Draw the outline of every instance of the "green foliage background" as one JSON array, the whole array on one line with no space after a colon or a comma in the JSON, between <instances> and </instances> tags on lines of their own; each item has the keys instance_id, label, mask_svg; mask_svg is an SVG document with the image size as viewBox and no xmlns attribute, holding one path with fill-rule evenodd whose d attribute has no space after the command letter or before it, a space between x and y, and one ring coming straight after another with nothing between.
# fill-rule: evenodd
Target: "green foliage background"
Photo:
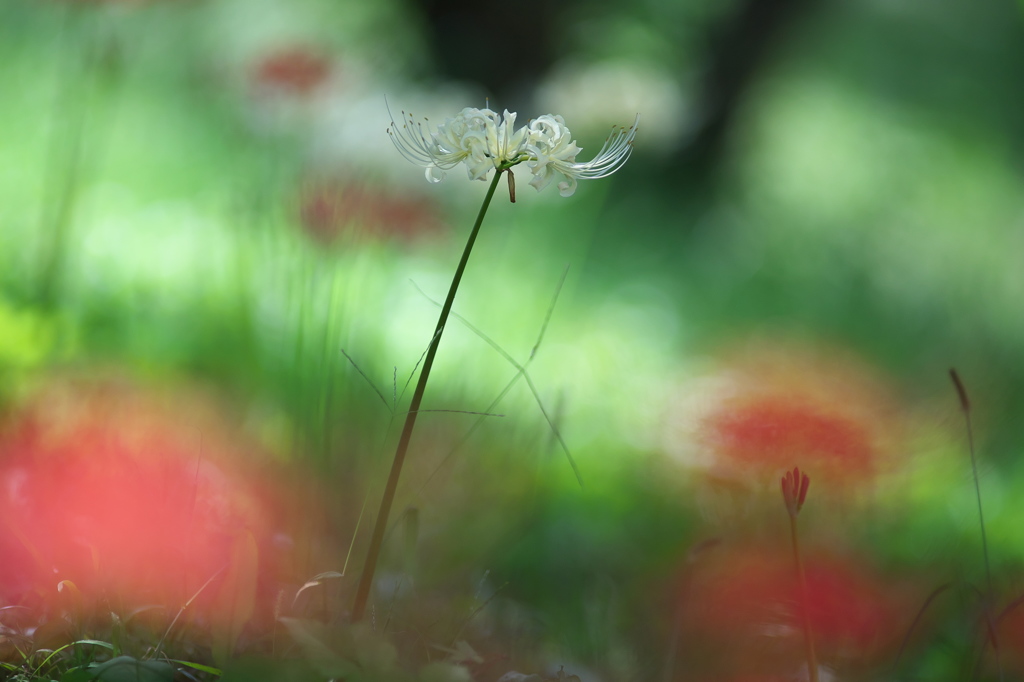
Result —
<instances>
[{"instance_id":1,"label":"green foliage background","mask_svg":"<svg viewBox=\"0 0 1024 682\"><path fill-rule=\"evenodd\" d=\"M684 102L678 121L643 127L634 157L615 177L583 185L571 200L522 188L516 205L497 203L489 215L455 310L522 363L530 356L566 264L569 271L531 371L537 397L521 382L450 460L442 459L474 423L471 414L438 414L421 430L431 467L446 461L445 475L422 486L432 467L411 471L406 503L421 508L430 541L418 568L443 594L456 595L486 570L510 602L535 608L552 651L607 671L652 670L660 653L639 634L654 626L645 587L666 579L691 545L722 530L705 524L686 468L664 470L673 398L729 349L755 338L782 346L794 340L847 349L888 377L916 434L903 496L835 533L892 571L925 570L936 585L952 574L979 578L978 543L949 367L958 368L975 400L993 562L1011 584L1024 558L1020 412L1024 407L1024 194L1022 190L1024 26L1011 3L825 2L798 12L763 55L730 113L728 132L708 161L689 146L705 105L700 84L715 37L738 3L648 1L568 3L550 13L559 30L548 71L530 74L527 90L568 66L618 64L659 77ZM439 187L420 182L421 171L375 152L335 151L328 115L274 108L252 90L253 60L278 46L303 45L341 64L340 93L324 110L361 97L380 102L377 113L340 119L360 137L384 136L388 112L431 91L540 100L446 71L448 50L490 63L529 49L528 36L478 35L457 46L433 44L429 7L391 1L72 3L8 0L0 11L0 396L12 408L53 375L114 370L155 385L201 381L227 397L274 452L337 481L339 526L350 529L361 501L382 479L403 387L424 348L436 309L424 295L439 299L482 190L455 173ZM328 248L303 233L297 205L308 182L337 177L424 199L441 215L441 233L415 240L361 236L359 218ZM433 409L482 411L516 371L465 325L447 332L429 392ZM536 405L538 397L551 409L587 483L581 491ZM944 669L945 653L925 648L913 670ZM584 157L601 139L584 130ZM597 95L618 108L615 89Z\"/></svg>"}]
</instances>

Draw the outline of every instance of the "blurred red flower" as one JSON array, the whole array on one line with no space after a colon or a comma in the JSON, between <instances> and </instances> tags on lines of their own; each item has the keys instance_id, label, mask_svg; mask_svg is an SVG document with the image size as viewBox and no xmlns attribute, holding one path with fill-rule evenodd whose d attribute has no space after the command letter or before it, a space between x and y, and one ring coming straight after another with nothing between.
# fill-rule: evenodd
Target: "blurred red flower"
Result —
<instances>
[{"instance_id":1,"label":"blurred red flower","mask_svg":"<svg viewBox=\"0 0 1024 682\"><path fill-rule=\"evenodd\" d=\"M282 528L288 491L265 480L243 459L256 460L257 451L193 396L177 404L126 386L54 384L41 392L36 399L8 418L0 434L0 599L11 602L55 599L58 582L70 579L95 606L120 609L156 602L176 611L211 578L216 578L195 603L199 606L215 604L236 548L250 536L258 549L258 569L264 580L284 566L286 545L294 540Z\"/></svg>"},{"instance_id":2,"label":"blurred red flower","mask_svg":"<svg viewBox=\"0 0 1024 682\"><path fill-rule=\"evenodd\" d=\"M713 455L713 470L727 476L773 478L797 464L823 484L866 482L887 466L896 433L893 402L888 391L872 371L856 362L815 351L789 352L774 350L749 352L727 363L727 369L716 379L717 389L699 419L698 439Z\"/></svg>"},{"instance_id":3,"label":"blurred red flower","mask_svg":"<svg viewBox=\"0 0 1024 682\"><path fill-rule=\"evenodd\" d=\"M801 596L791 553L782 549L735 550L712 554L691 568L684 592L679 596L686 635L682 641L705 642L704 651L717 651L734 662L747 656L748 669L766 670L790 670L803 664L803 634L800 617ZM826 665L846 661L864 662L876 659L899 643L914 616L903 609L904 598L883 585L865 568L833 556L805 557L808 614L820 660Z\"/></svg>"},{"instance_id":4,"label":"blurred red flower","mask_svg":"<svg viewBox=\"0 0 1024 682\"><path fill-rule=\"evenodd\" d=\"M269 94L284 94L302 97L310 95L327 81L332 71L331 63L326 57L307 48L299 47L290 47L266 54L253 65L251 75L252 81L259 92Z\"/></svg>"},{"instance_id":5,"label":"blurred red flower","mask_svg":"<svg viewBox=\"0 0 1024 682\"><path fill-rule=\"evenodd\" d=\"M316 183L305 190L299 209L301 224L309 236L322 245L331 245L344 234L365 235L380 239L392 237L406 240L439 232L442 224L434 204L423 197L400 195L367 185L353 182Z\"/></svg>"},{"instance_id":6,"label":"blurred red flower","mask_svg":"<svg viewBox=\"0 0 1024 682\"><path fill-rule=\"evenodd\" d=\"M856 478L868 478L875 470L875 452L869 427L832 408L805 397L791 395L783 391L775 392L768 391L739 397L723 404L722 409L708 418L705 427L717 454L742 467L785 468L795 462L811 462L815 472L826 470Z\"/></svg>"}]
</instances>

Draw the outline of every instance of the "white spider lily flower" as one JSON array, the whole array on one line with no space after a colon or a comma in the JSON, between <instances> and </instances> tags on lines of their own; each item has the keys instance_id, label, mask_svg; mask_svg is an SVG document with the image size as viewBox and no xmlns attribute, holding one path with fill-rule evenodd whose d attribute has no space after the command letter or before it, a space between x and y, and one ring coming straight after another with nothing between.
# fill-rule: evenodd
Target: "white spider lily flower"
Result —
<instances>
[{"instance_id":1,"label":"white spider lily flower","mask_svg":"<svg viewBox=\"0 0 1024 682\"><path fill-rule=\"evenodd\" d=\"M565 179L557 184L561 195L566 198L574 193L579 179L594 179L608 176L620 168L630 156L639 123L639 113L631 128L616 127L596 157L588 162L576 162L576 156L580 150L560 115L543 115L517 131L515 127L516 113L506 110L500 115L489 109L466 108L454 118L449 118L433 132L429 132L427 120L418 121L403 111L403 122L400 126L392 120L388 133L399 152L408 160L425 168L427 180L434 183L442 181L446 172L461 163L466 163L469 179L485 180L492 169L502 172L525 161L534 177L530 184L540 191L560 176Z\"/></svg>"},{"instance_id":2,"label":"white spider lily flower","mask_svg":"<svg viewBox=\"0 0 1024 682\"><path fill-rule=\"evenodd\" d=\"M437 133L430 133L428 129L429 120L417 121L412 115L402 111L403 121L401 127L393 121L387 131L400 154L412 163L425 167L427 180L431 182L439 182L444 176L444 171L455 167L471 155L471 150L462 145L468 145L472 140L465 135L469 132L467 123L462 113L455 119L447 119L445 123L439 127Z\"/></svg>"},{"instance_id":3,"label":"white spider lily flower","mask_svg":"<svg viewBox=\"0 0 1024 682\"><path fill-rule=\"evenodd\" d=\"M638 130L640 118L638 113L631 128L619 127L614 128L595 158L587 162L576 162L576 156L581 150L574 141L561 116L544 115L530 123L531 134L528 149L531 157L528 163L535 177L530 184L539 190L543 189L559 174L566 178L557 184L562 197L573 195L580 179L597 179L610 175L623 166L632 152L632 144Z\"/></svg>"},{"instance_id":4,"label":"white spider lily flower","mask_svg":"<svg viewBox=\"0 0 1024 682\"><path fill-rule=\"evenodd\" d=\"M504 170L525 160L524 150L527 139L527 129L514 131L516 114L505 111L503 116L489 109L466 108L454 118L449 118L432 133L428 132L428 121L417 121L409 114L402 112L404 121L400 128L394 121L387 130L395 146L406 159L425 168L428 182L441 182L446 172L461 163L466 163L469 178L485 180L491 169Z\"/></svg>"},{"instance_id":5,"label":"white spider lily flower","mask_svg":"<svg viewBox=\"0 0 1024 682\"><path fill-rule=\"evenodd\" d=\"M506 109L503 114L501 123L493 127L488 127L485 138L487 145L486 156L491 159L495 169L504 170L525 160L525 149L528 139L528 131L525 127L515 132L514 127L517 114ZM485 179L485 174L479 179Z\"/></svg>"}]
</instances>

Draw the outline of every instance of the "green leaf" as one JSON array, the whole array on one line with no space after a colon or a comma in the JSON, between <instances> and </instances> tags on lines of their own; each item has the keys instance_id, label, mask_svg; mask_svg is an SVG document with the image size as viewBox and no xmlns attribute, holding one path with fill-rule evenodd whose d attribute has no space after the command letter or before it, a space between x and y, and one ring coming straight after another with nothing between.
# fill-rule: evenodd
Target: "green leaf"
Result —
<instances>
[{"instance_id":1,"label":"green leaf","mask_svg":"<svg viewBox=\"0 0 1024 682\"><path fill-rule=\"evenodd\" d=\"M96 679L92 671L87 668L72 668L60 676L60 682L90 682L95 679Z\"/></svg>"},{"instance_id":2,"label":"green leaf","mask_svg":"<svg viewBox=\"0 0 1024 682\"><path fill-rule=\"evenodd\" d=\"M168 659L169 662L181 665L200 671L212 674L219 676L222 675L222 670L214 667L188 661L173 659Z\"/></svg>"},{"instance_id":3,"label":"green leaf","mask_svg":"<svg viewBox=\"0 0 1024 682\"><path fill-rule=\"evenodd\" d=\"M92 680L99 682L173 682L175 672L173 666L163 661L144 661L128 656L121 656L91 668Z\"/></svg>"},{"instance_id":4,"label":"green leaf","mask_svg":"<svg viewBox=\"0 0 1024 682\"><path fill-rule=\"evenodd\" d=\"M98 646L114 651L114 644L101 640L91 639L80 639L71 643L69 646L81 645L84 644Z\"/></svg>"},{"instance_id":5,"label":"green leaf","mask_svg":"<svg viewBox=\"0 0 1024 682\"><path fill-rule=\"evenodd\" d=\"M37 649L37 652L48 651L49 653L39 666L35 669L35 675L45 668L64 651L79 645L93 645L103 647L109 649L113 649L112 645L101 640L81 639L63 645L55 649Z\"/></svg>"},{"instance_id":6,"label":"green leaf","mask_svg":"<svg viewBox=\"0 0 1024 682\"><path fill-rule=\"evenodd\" d=\"M121 618L115 612L110 612L111 620L111 642L113 654L116 657L121 655L122 651L122 646L125 635L125 627Z\"/></svg>"},{"instance_id":7,"label":"green leaf","mask_svg":"<svg viewBox=\"0 0 1024 682\"><path fill-rule=\"evenodd\" d=\"M292 602L292 608L294 609L301 595L308 589L321 585L327 580L345 578L344 574L333 571L328 571L315 576L305 583L296 593Z\"/></svg>"},{"instance_id":8,"label":"green leaf","mask_svg":"<svg viewBox=\"0 0 1024 682\"><path fill-rule=\"evenodd\" d=\"M75 667L64 672L60 679L60 682L90 682L96 679L93 672L86 668Z\"/></svg>"},{"instance_id":9,"label":"green leaf","mask_svg":"<svg viewBox=\"0 0 1024 682\"><path fill-rule=\"evenodd\" d=\"M66 579L60 581L57 585L58 593L67 594L69 598L73 600L76 604L80 605L82 601L82 596L80 591L72 581Z\"/></svg>"}]
</instances>

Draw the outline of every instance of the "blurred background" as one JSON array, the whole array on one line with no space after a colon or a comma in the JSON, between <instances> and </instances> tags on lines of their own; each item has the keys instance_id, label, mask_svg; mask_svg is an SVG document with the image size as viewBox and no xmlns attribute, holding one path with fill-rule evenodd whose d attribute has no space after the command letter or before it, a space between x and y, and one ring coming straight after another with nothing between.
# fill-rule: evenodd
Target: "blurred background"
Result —
<instances>
[{"instance_id":1,"label":"blurred background","mask_svg":"<svg viewBox=\"0 0 1024 682\"><path fill-rule=\"evenodd\" d=\"M457 0L218 0L84 1L4 0L0 12L0 391L6 426L0 452L10 460L93 456L77 428L136 426L143 402L150 442L214 430L231 445L201 455L292 483L277 521L283 580L295 582L361 559L416 368L485 188L456 170L435 186L395 151L384 130L400 110L438 122L468 106L563 116L589 160L612 128L643 115L633 157L611 178L585 183L568 199L521 184L517 204L496 195L467 271L428 389L421 417L393 519L378 598L430 642L461 636L500 661L478 679L495 679L508 669L554 674L562 666L586 679L719 679L752 673L792 674L794 632L748 627L749 604L776 598L774 552L788 558L788 530L776 483L781 472L797 464L811 475L805 548L821 555L824 657L838 679L862 679L893 663L922 603L942 584L959 586L912 632L899 664L910 678L974 669L994 674L978 628L984 565L963 415L948 370L957 367L970 397L998 609L1012 606L1024 583L1024 429L1024 17L1020 3L956 0L670 0L473 3ZM1006 610L1003 665L1024 635ZM715 648L738 640L751 655L724 662ZM196 403L218 426L195 426Z\"/></svg>"}]
</instances>

